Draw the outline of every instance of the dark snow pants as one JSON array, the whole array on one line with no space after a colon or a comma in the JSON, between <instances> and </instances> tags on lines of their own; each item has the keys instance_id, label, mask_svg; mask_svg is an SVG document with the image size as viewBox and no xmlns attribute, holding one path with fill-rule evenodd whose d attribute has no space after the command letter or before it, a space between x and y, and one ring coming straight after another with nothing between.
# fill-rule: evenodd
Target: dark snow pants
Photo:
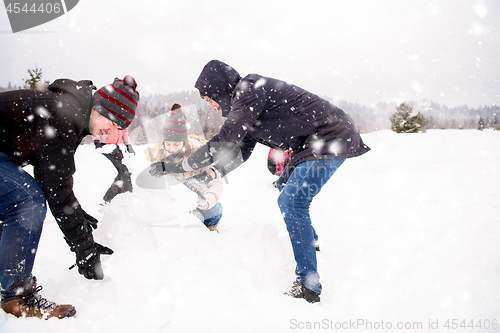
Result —
<instances>
[{"instance_id":1,"label":"dark snow pants","mask_svg":"<svg viewBox=\"0 0 500 333\"><path fill-rule=\"evenodd\" d=\"M104 201L109 202L116 196L121 193L132 192L133 188L131 178L131 174L126 166L122 162L124 157L122 152L118 145L111 153L107 154L102 154L109 159L117 170L118 174L110 187L107 191L103 198Z\"/></svg>"}]
</instances>

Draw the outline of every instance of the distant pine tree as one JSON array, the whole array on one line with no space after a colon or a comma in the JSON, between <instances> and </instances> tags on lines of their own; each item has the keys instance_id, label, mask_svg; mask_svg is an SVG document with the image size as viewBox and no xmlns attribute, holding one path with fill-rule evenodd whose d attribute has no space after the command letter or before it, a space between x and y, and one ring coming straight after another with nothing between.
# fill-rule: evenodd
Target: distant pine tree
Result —
<instances>
[{"instance_id":1,"label":"distant pine tree","mask_svg":"<svg viewBox=\"0 0 500 333\"><path fill-rule=\"evenodd\" d=\"M27 70L30 77L27 79L23 79L24 83L24 88L26 89L39 90L46 90L48 89L49 81L47 81L43 83L41 82L43 73L42 69L36 66L33 70L29 69Z\"/></svg>"},{"instance_id":2,"label":"distant pine tree","mask_svg":"<svg viewBox=\"0 0 500 333\"><path fill-rule=\"evenodd\" d=\"M425 132L429 121L426 117L419 112L415 115L413 115L413 106L402 103L396 109L397 111L390 116L391 128L394 131L398 133L412 133Z\"/></svg>"},{"instance_id":3,"label":"distant pine tree","mask_svg":"<svg viewBox=\"0 0 500 333\"><path fill-rule=\"evenodd\" d=\"M493 129L496 130L500 130L500 125L497 117L496 114L493 122Z\"/></svg>"},{"instance_id":4,"label":"distant pine tree","mask_svg":"<svg viewBox=\"0 0 500 333\"><path fill-rule=\"evenodd\" d=\"M478 125L477 129L481 131L485 128L485 124L483 119L481 115L480 117L477 124Z\"/></svg>"}]
</instances>

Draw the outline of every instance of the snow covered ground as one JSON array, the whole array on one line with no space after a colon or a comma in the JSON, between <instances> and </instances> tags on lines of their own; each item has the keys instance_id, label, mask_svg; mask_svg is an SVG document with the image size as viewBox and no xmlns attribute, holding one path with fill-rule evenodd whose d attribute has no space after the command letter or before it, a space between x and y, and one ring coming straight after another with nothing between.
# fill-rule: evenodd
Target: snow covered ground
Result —
<instances>
[{"instance_id":1,"label":"snow covered ground","mask_svg":"<svg viewBox=\"0 0 500 333\"><path fill-rule=\"evenodd\" d=\"M134 193L121 194L108 206L101 208L99 202L115 176L113 166L90 145L78 148L75 192L85 210L101 220L94 239L116 251L113 255L102 257L105 280L90 282L68 267L75 261L51 215L47 217L33 273L44 288L41 294L51 300L76 305L76 318L60 320L17 319L0 312L0 332L82 332L287 332L316 330L427 332L451 331L470 332L495 332L500 318L500 132L468 130L432 130L424 134L398 134L385 130L362 135L371 152L346 162L314 201L311 212L314 225L320 237L319 270L324 290L320 305L283 296L294 280L294 263L290 243L276 203L278 192L270 185L275 178L266 169L267 148L259 145L248 162L229 175L222 199L225 212L218 233L210 232L188 212L195 204L195 196L181 185L172 186L169 190L147 190L136 187ZM142 157L143 147L137 146L138 157L126 160L135 176L148 164Z\"/></svg>"}]
</instances>

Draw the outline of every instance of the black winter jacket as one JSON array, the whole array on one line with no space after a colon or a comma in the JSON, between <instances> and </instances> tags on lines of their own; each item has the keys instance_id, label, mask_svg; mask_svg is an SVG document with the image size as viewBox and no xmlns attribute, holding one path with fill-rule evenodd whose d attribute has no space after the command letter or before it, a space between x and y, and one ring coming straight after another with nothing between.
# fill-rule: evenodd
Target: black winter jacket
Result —
<instances>
[{"instance_id":1,"label":"black winter jacket","mask_svg":"<svg viewBox=\"0 0 500 333\"><path fill-rule=\"evenodd\" d=\"M92 90L95 89L91 81L81 81L77 82L67 79L60 79L53 82L49 87L49 91L19 90L0 93L0 151L6 154L15 163L20 166L33 165L35 179L41 184L51 211L70 246L84 242L89 244L79 244L84 247L91 246L93 242L91 230L88 226L82 210L73 192L73 175L75 171L74 153L85 136L90 134L88 126L92 105Z\"/></svg>"},{"instance_id":2,"label":"black winter jacket","mask_svg":"<svg viewBox=\"0 0 500 333\"><path fill-rule=\"evenodd\" d=\"M227 118L220 130L205 146L197 150L186 162L195 170L214 162L227 173L248 159L257 142L269 147L292 151L286 176L286 181L294 168L300 163L308 160L357 157L370 150L363 142L355 126L349 116L340 109L324 99L292 84L272 78L251 74L243 78L231 67L215 59L206 65L195 85L202 96L207 96L218 102ZM241 154L239 159L234 152L239 149Z\"/></svg>"}]
</instances>

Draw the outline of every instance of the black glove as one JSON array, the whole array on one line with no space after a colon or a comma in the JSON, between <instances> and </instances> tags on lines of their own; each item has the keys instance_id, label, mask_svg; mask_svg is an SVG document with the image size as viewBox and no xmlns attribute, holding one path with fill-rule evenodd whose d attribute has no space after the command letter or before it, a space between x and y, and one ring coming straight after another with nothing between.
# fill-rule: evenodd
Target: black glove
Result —
<instances>
[{"instance_id":1,"label":"black glove","mask_svg":"<svg viewBox=\"0 0 500 333\"><path fill-rule=\"evenodd\" d=\"M159 177L170 174L180 173L184 173L185 171L182 166L182 163L172 163L160 162L156 162L152 164L151 164L149 173L153 176L155 177Z\"/></svg>"},{"instance_id":2,"label":"black glove","mask_svg":"<svg viewBox=\"0 0 500 333\"><path fill-rule=\"evenodd\" d=\"M78 252L76 252L76 264L78 267L78 272L86 278L89 279L102 280L104 276L101 265L100 256L95 246L94 246L86 250Z\"/></svg>"},{"instance_id":3,"label":"black glove","mask_svg":"<svg viewBox=\"0 0 500 333\"><path fill-rule=\"evenodd\" d=\"M205 171L201 173L193 176L185 180L183 183L185 186L194 192L198 192L201 188L205 186L214 179L211 175Z\"/></svg>"},{"instance_id":4,"label":"black glove","mask_svg":"<svg viewBox=\"0 0 500 333\"><path fill-rule=\"evenodd\" d=\"M94 245L98 253L104 255L111 255L115 252L113 250L108 247L107 247L95 242Z\"/></svg>"},{"instance_id":5,"label":"black glove","mask_svg":"<svg viewBox=\"0 0 500 333\"><path fill-rule=\"evenodd\" d=\"M181 150L180 152L175 155L171 154L167 155L165 158L166 161L168 162L172 162L176 163L182 161L182 160L185 156L185 150Z\"/></svg>"},{"instance_id":6,"label":"black glove","mask_svg":"<svg viewBox=\"0 0 500 333\"><path fill-rule=\"evenodd\" d=\"M89 225L93 228L91 229L97 229L98 225L98 220L92 216L88 214L82 209L83 214L87 222L87 225Z\"/></svg>"},{"instance_id":7,"label":"black glove","mask_svg":"<svg viewBox=\"0 0 500 333\"><path fill-rule=\"evenodd\" d=\"M133 154L135 156L136 154L131 144L127 144L129 145L126 145L126 153Z\"/></svg>"},{"instance_id":8,"label":"black glove","mask_svg":"<svg viewBox=\"0 0 500 333\"><path fill-rule=\"evenodd\" d=\"M114 254L113 250L98 243L94 243L93 246L85 250L76 252L76 264L72 265L69 269L71 269L78 265L78 272L86 278L89 279L102 280L104 276L100 259L100 254L109 255Z\"/></svg>"}]
</instances>

